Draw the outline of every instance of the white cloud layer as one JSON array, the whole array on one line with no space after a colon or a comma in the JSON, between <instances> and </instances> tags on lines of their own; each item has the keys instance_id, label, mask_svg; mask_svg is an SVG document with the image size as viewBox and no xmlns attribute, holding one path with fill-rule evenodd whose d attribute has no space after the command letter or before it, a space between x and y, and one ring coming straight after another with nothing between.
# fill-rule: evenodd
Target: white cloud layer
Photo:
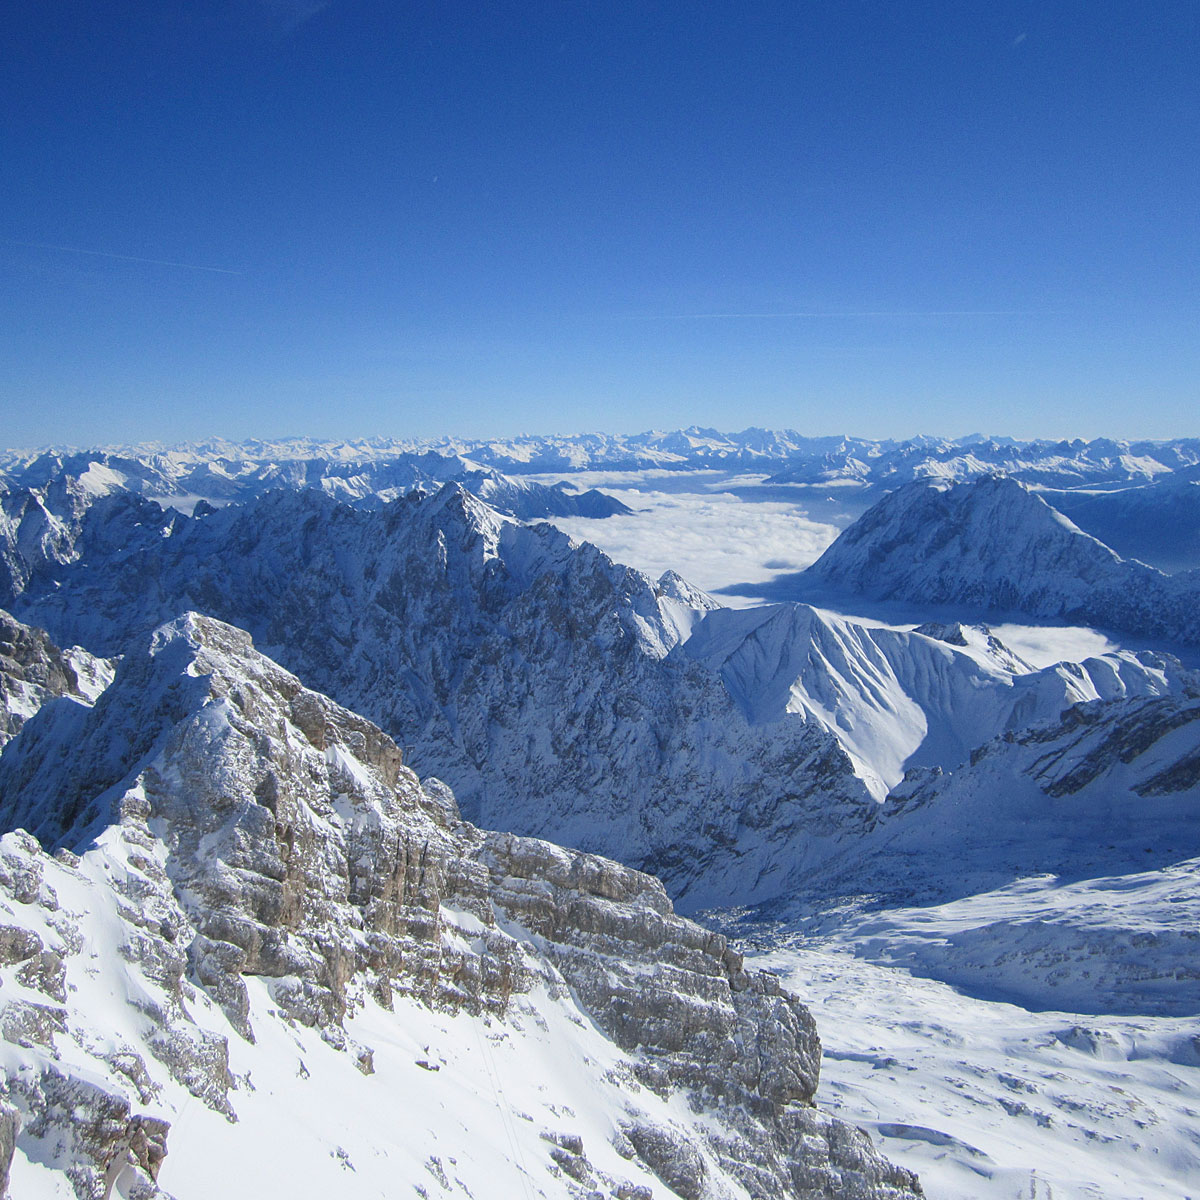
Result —
<instances>
[{"instance_id":1,"label":"white cloud layer","mask_svg":"<svg viewBox=\"0 0 1200 1200\"><path fill-rule=\"evenodd\" d=\"M711 591L730 585L768 582L781 574L797 572L813 562L838 534L837 526L810 518L798 504L775 501L748 501L727 491L671 491L648 487L684 483L676 472L651 472L572 475L569 482L580 488L597 487L636 510L633 515L594 520L579 518L558 518L552 523L575 538L592 542L618 561L631 565L655 577L671 568L698 587ZM712 472L707 480L691 472L688 486L698 489L728 487L733 480L723 473ZM753 597L721 596L722 601L738 608L756 603ZM751 479L737 481L750 486Z\"/></svg>"}]
</instances>

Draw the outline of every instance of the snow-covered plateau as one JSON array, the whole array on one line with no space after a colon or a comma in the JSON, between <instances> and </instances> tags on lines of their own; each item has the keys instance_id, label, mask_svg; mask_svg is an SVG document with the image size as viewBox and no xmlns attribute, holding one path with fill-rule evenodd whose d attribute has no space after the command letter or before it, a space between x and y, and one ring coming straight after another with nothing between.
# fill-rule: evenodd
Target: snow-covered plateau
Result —
<instances>
[{"instance_id":1,"label":"snow-covered plateau","mask_svg":"<svg viewBox=\"0 0 1200 1200\"><path fill-rule=\"evenodd\" d=\"M691 429L675 433L479 442L248 443L0 454L0 1106L0 1163L11 1197L419 1195L736 1198L1156 1198L1200 1196L1200 633L1193 503L1200 441L1023 443L984 437L892 443ZM1123 536L1120 556L1099 537L1105 522ZM1162 513L1175 514L1178 539L1162 538Z\"/></svg>"}]
</instances>

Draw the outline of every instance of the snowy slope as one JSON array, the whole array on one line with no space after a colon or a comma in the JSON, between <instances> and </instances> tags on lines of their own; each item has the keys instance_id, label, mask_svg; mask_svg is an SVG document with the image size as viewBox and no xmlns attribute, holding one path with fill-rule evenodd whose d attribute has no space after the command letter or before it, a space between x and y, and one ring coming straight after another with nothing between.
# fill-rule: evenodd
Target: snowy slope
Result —
<instances>
[{"instance_id":1,"label":"snowy slope","mask_svg":"<svg viewBox=\"0 0 1200 1200\"><path fill-rule=\"evenodd\" d=\"M775 922L737 921L726 929L759 945L754 963L777 972L812 1005L824 1034L822 1097L839 1114L872 1131L896 1160L920 1172L929 1194L951 1200L1095 1200L1170 1200L1195 1196L1200 1170L1200 969L1200 700L1171 696L1095 701L1068 710L1060 721L995 739L953 773L918 772L888 801L874 830L856 846L845 846L806 881L806 893L774 908Z\"/></svg>"},{"instance_id":2,"label":"snowy slope","mask_svg":"<svg viewBox=\"0 0 1200 1200\"><path fill-rule=\"evenodd\" d=\"M852 935L819 943L808 937L782 936L747 961L774 971L814 1009L823 1035L822 1081L817 1098L838 1115L870 1131L889 1156L919 1172L928 1196L947 1200L1195 1200L1200 1169L1200 1118L1195 1101L1200 1073L1198 1017L1127 1016L1029 1008L956 990L938 979L914 976L901 967L880 965L857 956Z\"/></svg>"},{"instance_id":3,"label":"snowy slope","mask_svg":"<svg viewBox=\"0 0 1200 1200\"><path fill-rule=\"evenodd\" d=\"M1036 670L1006 648L986 627L925 626L913 632L863 624L805 605L789 604L744 611L723 609L706 616L682 651L720 673L727 689L753 724L778 722L793 714L827 729L837 739L878 800L901 781L908 767L959 765L977 747L999 733L1051 720L1075 703L1140 695L1165 695L1200 686L1200 678L1167 656L1118 652Z\"/></svg>"},{"instance_id":4,"label":"snowy slope","mask_svg":"<svg viewBox=\"0 0 1200 1200\"><path fill-rule=\"evenodd\" d=\"M1018 612L1068 623L1089 624L1192 645L1200 644L1200 572L1168 576L1142 563L1125 560L1081 530L1018 482L1004 477L987 477L974 482L954 485L915 483L888 494L837 539L805 575L814 582L848 593Z\"/></svg>"},{"instance_id":5,"label":"snowy slope","mask_svg":"<svg viewBox=\"0 0 1200 1200\"><path fill-rule=\"evenodd\" d=\"M1028 876L1050 873L1065 879L1165 867L1200 853L1200 694L1193 685L1178 694L1092 701L1068 707L1057 719L1004 733L974 750L967 761L952 769L913 767L880 808L870 834L825 863L808 881L813 896L876 894L892 903L955 898L990 890Z\"/></svg>"},{"instance_id":6,"label":"snowy slope","mask_svg":"<svg viewBox=\"0 0 1200 1200\"><path fill-rule=\"evenodd\" d=\"M16 734L27 720L49 701L61 696L69 696L86 703L95 699L112 679L112 664L75 647L65 652L52 643L44 631L22 624L0 609L0 749Z\"/></svg>"},{"instance_id":7,"label":"snowy slope","mask_svg":"<svg viewBox=\"0 0 1200 1200\"><path fill-rule=\"evenodd\" d=\"M116 652L123 638L192 607L240 625L308 682L379 722L412 750L421 769L450 781L471 818L607 853L662 874L677 897L693 889L695 904L770 895L794 866L796 839L860 822L871 797L833 736L800 719L764 727L746 720L716 673L687 656L669 654L713 602L669 576L660 585L545 526L529 527L505 520L454 486L433 497L406 499L374 513L350 509L311 492L274 494L254 503L176 520L171 535L69 563L43 590L18 596L20 612L46 624L59 639Z\"/></svg>"},{"instance_id":8,"label":"snowy slope","mask_svg":"<svg viewBox=\"0 0 1200 1200\"><path fill-rule=\"evenodd\" d=\"M66 699L41 709L0 757L3 824L38 828L54 856L21 830L0 838L0 1063L0 1167L12 1197L203 1197L431 1195L763 1199L821 1195L852 1200L902 1200L920 1195L913 1177L877 1158L865 1136L811 1107L820 1047L808 1013L767 975L747 974L723 938L675 916L658 882L607 861L464 824L443 785L419 782L378 728L311 691L254 650L244 632L189 614L128 649L112 683L91 709Z\"/></svg>"}]
</instances>

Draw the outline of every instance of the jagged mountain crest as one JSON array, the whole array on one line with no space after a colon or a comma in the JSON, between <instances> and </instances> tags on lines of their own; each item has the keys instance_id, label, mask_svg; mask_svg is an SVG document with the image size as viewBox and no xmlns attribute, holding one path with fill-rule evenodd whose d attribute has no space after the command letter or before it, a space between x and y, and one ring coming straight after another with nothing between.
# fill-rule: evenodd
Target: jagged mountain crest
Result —
<instances>
[{"instance_id":1,"label":"jagged mountain crest","mask_svg":"<svg viewBox=\"0 0 1200 1200\"><path fill-rule=\"evenodd\" d=\"M130 553L67 564L53 589L21 596L22 606L64 639L118 650L120 639L192 607L238 624L302 677L391 729L415 750L424 770L452 780L471 816L602 850L666 873L677 895L704 882L704 899L712 900L733 886L752 890L779 886L793 857L787 845L818 799L836 795L845 806L840 817L823 811L819 825L860 820L859 806L870 801L838 745L823 729L798 722L783 730L748 726L713 673L671 652L709 601L668 578L662 586L549 528L506 521L459 488L449 487L431 498L402 500L374 513L348 509L315 494L281 493L177 523L171 534ZM718 846L739 847L732 858Z\"/></svg>"},{"instance_id":2,"label":"jagged mountain crest","mask_svg":"<svg viewBox=\"0 0 1200 1200\"><path fill-rule=\"evenodd\" d=\"M588 1144L551 1126L513 1134L506 1149L460 1145L451 1162L493 1187L520 1188L529 1155L551 1196L577 1196L580 1181L632 1198L663 1186L680 1195L744 1194L762 1200L824 1194L852 1200L916 1200L916 1178L878 1158L865 1137L812 1107L820 1053L810 1014L770 976L747 973L723 937L676 917L658 881L608 861L462 823L447 788L418 781L381 730L321 696L254 650L244 631L189 613L127 650L102 701L65 728L57 705L34 716L0 761L4 824L27 821L64 846L55 859L19 831L0 840L0 902L23 923L0 936L0 1058L7 1068L0 1123L25 1179L44 1160L65 1166L76 1194L194 1195L208 1143L229 1120L245 1122L239 1136L279 1124L268 1115L313 1073L346 1080L331 1055L381 1082L341 1089L376 1145L412 1147L415 1130L446 1131L423 1097L444 1095L431 1080L414 1106L404 1100L413 1080L409 1028L436 1032L441 1046L414 1065L477 1090L484 1069L463 1061L462 1020L534 1054L556 1053L574 1063L571 1102L592 1111ZM364 1194L382 1178L415 1186L443 1163L408 1154L341 1186L340 1194ZM266 1178L294 1177L284 1163L254 1162L225 1181L224 1195L260 1195ZM562 1121L561 1087L548 1099L520 1089L535 1116L518 1112L493 1082L502 1120ZM295 1148L307 1170L333 1176L350 1157L313 1130L319 1149ZM109 1012L112 992L131 998L104 1037L91 1031ZM262 1086L285 1093L260 1105L249 1068ZM460 1034L430 1018L437 1012L459 1018ZM178 1133L172 1128L192 1100L199 1103ZM170 1173L176 1152L191 1168Z\"/></svg>"},{"instance_id":3,"label":"jagged mountain crest","mask_svg":"<svg viewBox=\"0 0 1200 1200\"><path fill-rule=\"evenodd\" d=\"M23 624L0 609L0 749L18 732L26 721L48 702L58 697L67 696L85 703L92 703L111 680L111 664L75 647L65 652L55 645L43 630Z\"/></svg>"},{"instance_id":4,"label":"jagged mountain crest","mask_svg":"<svg viewBox=\"0 0 1200 1200\"><path fill-rule=\"evenodd\" d=\"M19 597L25 611L60 637L115 654L121 640L192 607L248 629L262 647L313 685L384 726L413 752L423 771L450 780L472 819L575 844L655 871L689 907L760 900L783 891L831 839L857 836L873 807L914 763L955 765L998 728L1049 718L1079 699L1172 690L1178 670L1129 657L1078 671L1018 672L998 654L963 650L917 635L869 629L794 604L736 614L669 574L657 583L546 526L526 526L499 516L461 488L450 484L432 497L412 496L376 512L354 510L315 493L273 493L250 505L205 512L116 555L103 553L67 564L46 590Z\"/></svg>"},{"instance_id":5,"label":"jagged mountain crest","mask_svg":"<svg viewBox=\"0 0 1200 1200\"><path fill-rule=\"evenodd\" d=\"M864 625L805 605L791 604L748 610L719 610L706 617L680 651L717 671L747 719L756 724L779 722L791 714L828 730L843 748L873 795L880 800L913 766L955 767L996 733L1054 720L1067 707L1091 700L1178 694L1200 685L1200 677L1171 657L1149 653L1120 652L1037 669L1022 661L985 627L927 625L911 633Z\"/></svg>"},{"instance_id":6,"label":"jagged mountain crest","mask_svg":"<svg viewBox=\"0 0 1200 1200\"><path fill-rule=\"evenodd\" d=\"M1142 484L1200 464L1200 439L1023 441L975 434L962 438L922 436L901 440L837 436L808 436L793 430L748 429L733 434L694 426L684 430L476 440L450 438L433 441L373 438L347 442L298 438L234 443L218 439L172 447L151 444L86 451L0 453L0 479L41 483L53 471L87 469L88 463L124 475L136 490L140 481L157 494L226 489L213 493L228 498L276 482L326 479L336 495L350 499L351 480L383 479L390 469L406 470L422 459L425 479L443 483L450 473L492 468L507 474L568 473L597 468L613 470L724 468L775 469L772 482L816 484L850 480L888 489L919 478L964 479L998 471L1041 486L1064 488Z\"/></svg>"},{"instance_id":7,"label":"jagged mountain crest","mask_svg":"<svg viewBox=\"0 0 1200 1200\"><path fill-rule=\"evenodd\" d=\"M188 512L199 501L218 505L249 500L276 489L318 491L340 501L363 507L376 507L418 488L429 491L455 481L507 514L524 520L553 516L579 516L598 519L630 511L621 501L592 489L577 494L566 482L551 486L522 478L512 478L456 455L393 449L390 454L371 447L347 448L316 443L282 444L276 446L202 446L193 451L154 452L147 448L132 448L124 452L100 451L41 454L31 459L11 461L0 474L7 491L36 491L53 498L66 491L92 499L122 491Z\"/></svg>"}]
</instances>

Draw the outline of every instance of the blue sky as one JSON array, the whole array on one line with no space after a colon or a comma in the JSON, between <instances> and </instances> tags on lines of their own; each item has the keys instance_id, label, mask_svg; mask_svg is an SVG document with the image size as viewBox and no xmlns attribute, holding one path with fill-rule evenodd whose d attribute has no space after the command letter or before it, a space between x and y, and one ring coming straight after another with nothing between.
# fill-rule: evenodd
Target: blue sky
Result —
<instances>
[{"instance_id":1,"label":"blue sky","mask_svg":"<svg viewBox=\"0 0 1200 1200\"><path fill-rule=\"evenodd\" d=\"M802 3L436 2L361 0L148 0L144 3L19 1L6 23L0 89L0 403L6 444L262 436L465 436L751 424L873 436L985 431L1024 436L1170 436L1200 432L1200 3L879 1Z\"/></svg>"}]
</instances>

